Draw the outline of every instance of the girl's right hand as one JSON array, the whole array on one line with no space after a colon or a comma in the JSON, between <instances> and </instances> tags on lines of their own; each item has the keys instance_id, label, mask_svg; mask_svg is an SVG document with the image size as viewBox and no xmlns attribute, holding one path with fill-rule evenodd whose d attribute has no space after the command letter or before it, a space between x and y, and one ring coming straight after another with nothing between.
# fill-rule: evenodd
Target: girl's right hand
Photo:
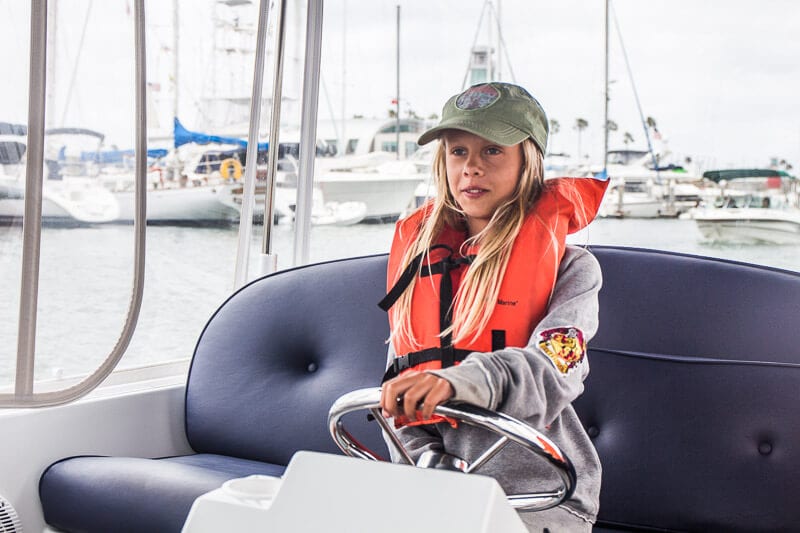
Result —
<instances>
[{"instance_id":1,"label":"girl's right hand","mask_svg":"<svg viewBox=\"0 0 800 533\"><path fill-rule=\"evenodd\" d=\"M454 394L452 386L448 381L433 374L425 372L409 371L384 383L381 392L381 407L383 416L388 418L404 415L412 421L417 420L416 414L418 410L421 411L422 420L428 420L432 417L435 407L449 400Z\"/></svg>"}]
</instances>

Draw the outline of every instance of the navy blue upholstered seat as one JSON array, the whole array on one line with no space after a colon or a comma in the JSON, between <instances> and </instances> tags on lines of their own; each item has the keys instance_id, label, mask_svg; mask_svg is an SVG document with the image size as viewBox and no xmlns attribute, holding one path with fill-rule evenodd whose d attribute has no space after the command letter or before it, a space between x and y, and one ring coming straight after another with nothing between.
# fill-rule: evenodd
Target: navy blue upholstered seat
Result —
<instances>
[{"instance_id":1,"label":"navy blue upholstered seat","mask_svg":"<svg viewBox=\"0 0 800 533\"><path fill-rule=\"evenodd\" d=\"M187 384L185 407L186 436L196 455L155 460L113 457L77 457L50 465L40 481L40 495L47 524L66 531L109 532L179 532L195 497L219 487L226 480L257 473L280 475L293 454L299 449L339 453L327 429L327 411L337 398L350 390L378 386L385 366L388 334L387 315L376 306L385 293L386 256L375 256L310 266L281 272L253 282L230 297L212 316L197 342ZM378 430L367 426L365 415L346 422L373 449L386 451Z\"/></svg>"},{"instance_id":2,"label":"navy blue upholstered seat","mask_svg":"<svg viewBox=\"0 0 800 533\"><path fill-rule=\"evenodd\" d=\"M796 398L800 384L800 274L733 262L656 251L595 247L593 251L601 263L605 282L600 294L600 329L589 345L590 372L584 393L574 404L602 459L603 475L599 523L611 529L616 525L685 531L789 531L800 522L800 508L795 503L800 492L800 428Z\"/></svg>"},{"instance_id":3,"label":"navy blue upholstered seat","mask_svg":"<svg viewBox=\"0 0 800 533\"><path fill-rule=\"evenodd\" d=\"M794 505L800 490L800 426L795 405L800 383L799 275L784 271L684 255L633 249L598 247L592 249L603 267L600 330L590 345L590 377L576 407L602 458L604 473L598 531L629 530L749 531L790 530L800 522L800 506ZM339 395L355 389L378 385L385 361L386 317L375 305L385 290L386 256L376 256L297 268L255 281L231 297L212 317L197 343L186 392L186 433L196 455L161 459L77 457L55 463L43 475L39 489L47 523L68 531L179 531L194 498L229 479L253 473L279 474L297 449L336 452L325 423L328 408ZM383 450L377 428L370 429L363 417L346 424L370 446Z\"/></svg>"}]
</instances>

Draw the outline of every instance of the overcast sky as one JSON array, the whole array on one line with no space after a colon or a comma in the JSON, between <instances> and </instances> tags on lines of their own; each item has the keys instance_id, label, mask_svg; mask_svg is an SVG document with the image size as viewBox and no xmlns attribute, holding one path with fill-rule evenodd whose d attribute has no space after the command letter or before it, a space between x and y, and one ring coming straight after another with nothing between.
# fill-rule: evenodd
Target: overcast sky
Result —
<instances>
[{"instance_id":1,"label":"overcast sky","mask_svg":"<svg viewBox=\"0 0 800 533\"><path fill-rule=\"evenodd\" d=\"M797 169L800 161L800 10L793 0L613 0L612 5L610 64L610 118L620 127L611 140L611 148L622 147L623 133L630 133L638 149L646 146L632 87L635 82L644 116L653 116L668 147L679 157L691 156L708 168L768 164L771 157L788 159ZM411 109L422 116L439 113L444 100L461 89L472 44L491 44L483 0L327 0L325 6L322 119L341 115L385 116L396 93L396 7L400 6L400 80L401 114ZM597 161L602 155L604 32L604 2L600 0L495 0L506 47L502 63L502 78L526 86L560 125L560 132L551 138L550 150L577 154L576 119L583 118L590 124L582 134L581 153ZM120 145L132 144L131 107L131 0L59 0L60 35L57 104L53 116L67 125L90 127L104 131ZM204 130L201 99L213 90L220 95L233 84L242 96L250 93L249 81L238 80L239 72L222 73L220 63L212 65L207 56L219 34L213 28L214 2L181 0L180 117L193 129ZM25 121L29 8L22 0L0 0L0 40L6 64L0 120ZM148 77L162 88L155 95L160 110L171 107L171 2L148 2ZM227 66L252 62L228 53ZM618 35L623 39L632 75L628 75ZM288 81L286 94L298 96L298 84ZM80 55L78 69L64 67ZM477 30L483 12L483 28Z\"/></svg>"}]
</instances>

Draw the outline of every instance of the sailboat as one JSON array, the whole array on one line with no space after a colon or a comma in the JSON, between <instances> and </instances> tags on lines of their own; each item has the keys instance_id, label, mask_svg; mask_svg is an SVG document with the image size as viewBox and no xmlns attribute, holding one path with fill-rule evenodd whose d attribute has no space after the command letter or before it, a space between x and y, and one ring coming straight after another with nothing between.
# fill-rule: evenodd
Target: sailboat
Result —
<instances>
[{"instance_id":1,"label":"sailboat","mask_svg":"<svg viewBox=\"0 0 800 533\"><path fill-rule=\"evenodd\" d=\"M655 128L644 116L618 22L615 25L647 145L647 150L609 150L610 123L609 118L609 53L611 2L607 0L605 4L605 84L604 127L604 156L602 165L596 165L588 170L594 175L603 175L611 180L599 213L601 217L639 218L676 217L699 204L702 198L702 179L693 164L685 165L669 161L671 154ZM655 139L651 138L651 126L655 132L661 148L655 149Z\"/></svg>"}]
</instances>

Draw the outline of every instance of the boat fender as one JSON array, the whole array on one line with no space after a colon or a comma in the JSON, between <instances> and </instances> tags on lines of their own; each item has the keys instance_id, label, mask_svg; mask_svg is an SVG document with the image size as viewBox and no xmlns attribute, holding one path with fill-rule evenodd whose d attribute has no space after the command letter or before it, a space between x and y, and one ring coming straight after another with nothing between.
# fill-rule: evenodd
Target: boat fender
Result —
<instances>
[{"instance_id":1,"label":"boat fender","mask_svg":"<svg viewBox=\"0 0 800 533\"><path fill-rule=\"evenodd\" d=\"M235 180L239 180L242 176L243 168L241 163L238 159L232 158L227 158L221 162L220 167L220 173L222 177L226 179L231 178Z\"/></svg>"}]
</instances>

